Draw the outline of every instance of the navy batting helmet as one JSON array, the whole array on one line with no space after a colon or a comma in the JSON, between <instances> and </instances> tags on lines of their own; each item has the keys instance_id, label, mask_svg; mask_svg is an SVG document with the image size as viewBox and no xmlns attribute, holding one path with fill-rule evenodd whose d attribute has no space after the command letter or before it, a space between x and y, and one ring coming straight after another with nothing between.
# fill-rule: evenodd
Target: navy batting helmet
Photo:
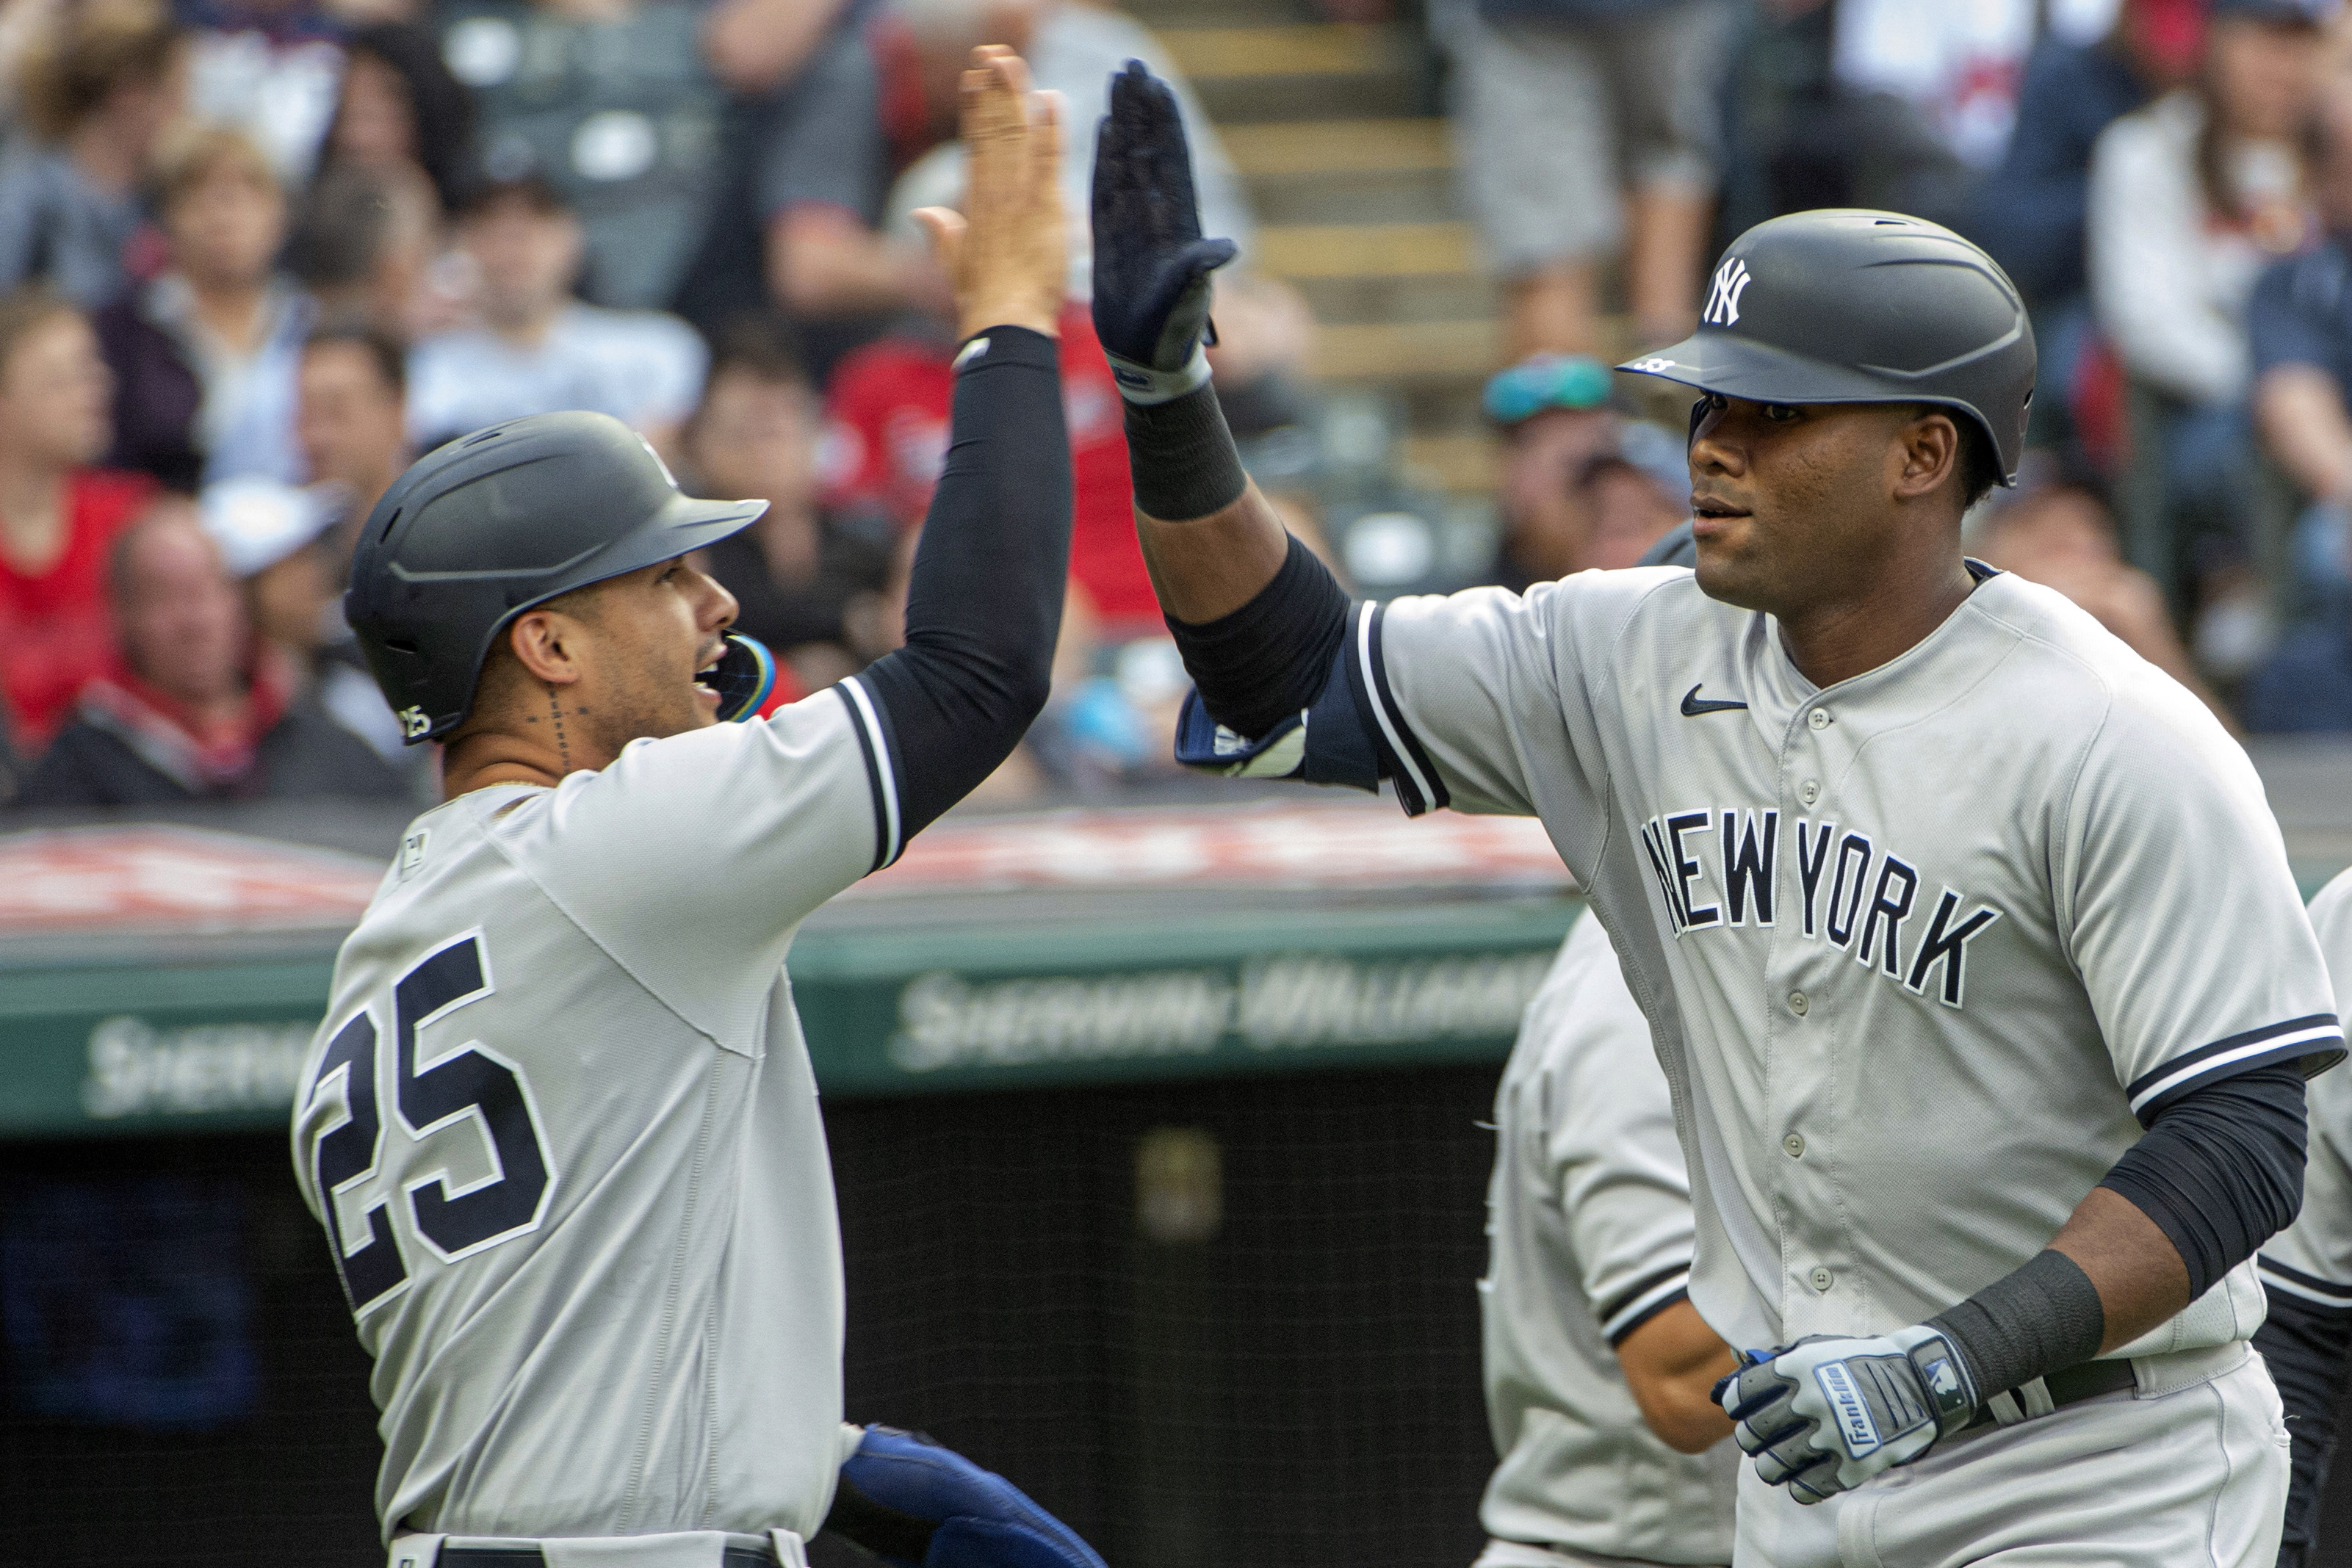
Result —
<instances>
[{"instance_id":1,"label":"navy batting helmet","mask_svg":"<svg viewBox=\"0 0 2352 1568\"><path fill-rule=\"evenodd\" d=\"M1732 243L1717 266L1696 334L1682 342L1617 367L1728 397L1773 403L1920 402L1947 406L1973 419L1991 441L2004 484L2013 480L2021 455L2037 356L2022 298L2000 267L1980 248L1946 228L1897 213L1825 208L1776 218L1752 227Z\"/></svg>"},{"instance_id":2,"label":"navy batting helmet","mask_svg":"<svg viewBox=\"0 0 2352 1568\"><path fill-rule=\"evenodd\" d=\"M374 507L356 548L345 610L372 671L412 744L448 734L470 713L480 670L497 637L522 612L568 591L680 556L740 530L766 511L764 500L713 501L687 497L647 444L619 421L600 413L569 412L527 417L490 426L442 446L414 464Z\"/></svg>"}]
</instances>

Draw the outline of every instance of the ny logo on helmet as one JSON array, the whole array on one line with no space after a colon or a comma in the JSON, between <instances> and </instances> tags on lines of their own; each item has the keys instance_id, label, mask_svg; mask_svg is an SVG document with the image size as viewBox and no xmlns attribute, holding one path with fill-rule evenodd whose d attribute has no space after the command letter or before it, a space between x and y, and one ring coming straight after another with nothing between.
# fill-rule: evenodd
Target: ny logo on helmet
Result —
<instances>
[{"instance_id":1,"label":"ny logo on helmet","mask_svg":"<svg viewBox=\"0 0 2352 1568\"><path fill-rule=\"evenodd\" d=\"M1736 323L1739 316L1740 295L1752 279L1743 261L1732 256L1725 260L1715 273L1709 296L1702 319L1704 323L1727 326Z\"/></svg>"}]
</instances>

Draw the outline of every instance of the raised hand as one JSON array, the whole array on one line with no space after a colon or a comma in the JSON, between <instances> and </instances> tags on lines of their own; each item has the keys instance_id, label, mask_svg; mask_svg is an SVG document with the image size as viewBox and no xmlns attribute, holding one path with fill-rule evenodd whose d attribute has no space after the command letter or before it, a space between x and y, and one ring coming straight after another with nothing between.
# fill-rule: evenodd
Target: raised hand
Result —
<instances>
[{"instance_id":1,"label":"raised hand","mask_svg":"<svg viewBox=\"0 0 2352 1568\"><path fill-rule=\"evenodd\" d=\"M944 208L921 208L914 215L930 234L954 289L961 335L968 337L995 326L1013 325L1055 335L1068 268L1066 219L1058 188L1063 125L1057 95L1030 92L1026 64L1013 52L998 45L976 47L961 81L961 132L967 150L967 183L961 214Z\"/></svg>"},{"instance_id":2,"label":"raised hand","mask_svg":"<svg viewBox=\"0 0 2352 1568\"><path fill-rule=\"evenodd\" d=\"M1210 273L1237 254L1231 239L1203 238L1180 110L1171 88L1132 59L1112 80L1108 112L1098 128L1092 191L1093 315L1096 330L1124 397L1139 404L1170 401L1207 382L1210 374L1202 346L1209 339Z\"/></svg>"}]
</instances>

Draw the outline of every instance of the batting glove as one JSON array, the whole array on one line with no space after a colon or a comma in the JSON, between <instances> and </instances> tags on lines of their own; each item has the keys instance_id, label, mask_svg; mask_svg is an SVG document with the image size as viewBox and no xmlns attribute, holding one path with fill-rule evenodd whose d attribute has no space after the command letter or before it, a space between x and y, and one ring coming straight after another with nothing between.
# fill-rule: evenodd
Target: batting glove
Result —
<instances>
[{"instance_id":1,"label":"batting glove","mask_svg":"<svg viewBox=\"0 0 2352 1568\"><path fill-rule=\"evenodd\" d=\"M876 1554L894 1568L1107 1568L1103 1560L1085 1541L1003 1479L928 1437L887 1427L867 1426L856 1451L841 1465L834 1506L824 1526Z\"/></svg>"},{"instance_id":2,"label":"batting glove","mask_svg":"<svg viewBox=\"0 0 2352 1568\"><path fill-rule=\"evenodd\" d=\"M1766 1483L1785 1486L1799 1504L1813 1504L1925 1455L1940 1437L1966 1427L1977 1414L1978 1396L1964 1360L1939 1331L1921 1324L1874 1338L1811 1336L1777 1351L1738 1353L1739 1369L1717 1383L1713 1396L1735 1423L1735 1437Z\"/></svg>"},{"instance_id":3,"label":"batting glove","mask_svg":"<svg viewBox=\"0 0 2352 1568\"><path fill-rule=\"evenodd\" d=\"M1230 239L1202 237L1181 115L1171 89L1136 59L1111 78L1109 110L1098 127L1092 190L1093 316L1095 329L1124 398L1142 405L1167 402L1197 389L1211 378L1203 347L1215 340L1209 320L1211 272L1233 259L1238 249Z\"/></svg>"}]
</instances>

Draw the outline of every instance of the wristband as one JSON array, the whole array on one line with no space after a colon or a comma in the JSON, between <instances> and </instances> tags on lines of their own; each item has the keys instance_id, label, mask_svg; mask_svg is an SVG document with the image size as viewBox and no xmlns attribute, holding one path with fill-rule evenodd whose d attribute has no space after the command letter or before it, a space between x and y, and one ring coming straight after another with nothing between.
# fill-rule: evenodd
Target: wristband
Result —
<instances>
[{"instance_id":1,"label":"wristband","mask_svg":"<svg viewBox=\"0 0 2352 1568\"><path fill-rule=\"evenodd\" d=\"M1210 516L1233 504L1244 491L1248 483L1213 388L1204 383L1182 395L1166 402L1125 403L1125 423L1136 508L1147 517L1164 521L1183 521Z\"/></svg>"}]
</instances>

